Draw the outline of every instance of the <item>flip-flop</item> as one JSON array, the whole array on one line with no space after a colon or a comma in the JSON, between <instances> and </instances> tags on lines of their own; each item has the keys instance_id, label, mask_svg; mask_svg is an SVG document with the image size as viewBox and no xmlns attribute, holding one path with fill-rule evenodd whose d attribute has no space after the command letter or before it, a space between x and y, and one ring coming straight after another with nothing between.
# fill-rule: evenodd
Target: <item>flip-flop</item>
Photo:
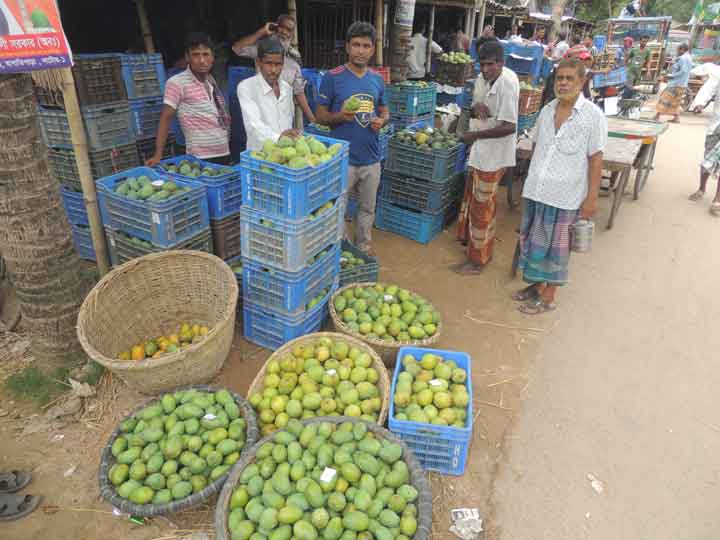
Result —
<instances>
[{"instance_id":1,"label":"flip-flop","mask_svg":"<svg viewBox=\"0 0 720 540\"><path fill-rule=\"evenodd\" d=\"M720 202L713 202L710 207L710 213L714 216L720 216Z\"/></svg>"},{"instance_id":2,"label":"flip-flop","mask_svg":"<svg viewBox=\"0 0 720 540\"><path fill-rule=\"evenodd\" d=\"M20 471L12 471L8 473L0 473L0 493L13 493L19 491L25 487L30 483L32 478L31 473Z\"/></svg>"},{"instance_id":3,"label":"flip-flop","mask_svg":"<svg viewBox=\"0 0 720 540\"><path fill-rule=\"evenodd\" d=\"M531 285L519 291L518 291L512 295L512 299L517 302L525 302L529 300L534 299L538 297L538 293L536 285Z\"/></svg>"},{"instance_id":4,"label":"flip-flop","mask_svg":"<svg viewBox=\"0 0 720 540\"><path fill-rule=\"evenodd\" d=\"M527 302L520 305L518 309L521 313L529 315L537 315L548 312L556 310L556 305L546 303L541 297L536 299L527 301Z\"/></svg>"},{"instance_id":5,"label":"flip-flop","mask_svg":"<svg viewBox=\"0 0 720 540\"><path fill-rule=\"evenodd\" d=\"M19 519L31 513L38 507L42 499L40 496L28 495L17 495L2 494L0 497L0 521L9 521Z\"/></svg>"},{"instance_id":6,"label":"flip-flop","mask_svg":"<svg viewBox=\"0 0 720 540\"><path fill-rule=\"evenodd\" d=\"M697 191L688 196L689 201L696 202L700 200L704 197L705 193L701 191Z\"/></svg>"}]
</instances>

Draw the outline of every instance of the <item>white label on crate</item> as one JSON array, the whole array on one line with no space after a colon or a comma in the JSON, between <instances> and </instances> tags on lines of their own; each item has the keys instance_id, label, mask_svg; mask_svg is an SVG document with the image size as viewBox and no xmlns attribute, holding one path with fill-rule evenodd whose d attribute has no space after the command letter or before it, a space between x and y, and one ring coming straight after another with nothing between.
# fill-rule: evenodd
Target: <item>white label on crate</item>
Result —
<instances>
[{"instance_id":1,"label":"white label on crate","mask_svg":"<svg viewBox=\"0 0 720 540\"><path fill-rule=\"evenodd\" d=\"M163 186L165 182L162 180L156 180L151 182L151 184L155 187L161 187Z\"/></svg>"},{"instance_id":2,"label":"white label on crate","mask_svg":"<svg viewBox=\"0 0 720 540\"><path fill-rule=\"evenodd\" d=\"M160 218L158 213L154 212L152 212L152 221L157 224L160 224Z\"/></svg>"},{"instance_id":3,"label":"white label on crate","mask_svg":"<svg viewBox=\"0 0 720 540\"><path fill-rule=\"evenodd\" d=\"M383 297L384 301L387 302L391 302L395 300L395 298L394 296L389 294L385 294Z\"/></svg>"},{"instance_id":4,"label":"white label on crate","mask_svg":"<svg viewBox=\"0 0 720 540\"><path fill-rule=\"evenodd\" d=\"M349 260L345 257L341 257L340 260L341 263L344 263L348 261Z\"/></svg>"},{"instance_id":5,"label":"white label on crate","mask_svg":"<svg viewBox=\"0 0 720 540\"><path fill-rule=\"evenodd\" d=\"M336 475L336 470L328 467L326 467L323 471L320 476L320 481L323 482L330 482Z\"/></svg>"},{"instance_id":6,"label":"white label on crate","mask_svg":"<svg viewBox=\"0 0 720 540\"><path fill-rule=\"evenodd\" d=\"M416 95L413 100L414 107L417 107L418 103L418 98Z\"/></svg>"},{"instance_id":7,"label":"white label on crate","mask_svg":"<svg viewBox=\"0 0 720 540\"><path fill-rule=\"evenodd\" d=\"M328 369L326 372L327 375L332 376L333 376L337 374L337 371L334 369Z\"/></svg>"},{"instance_id":8,"label":"white label on crate","mask_svg":"<svg viewBox=\"0 0 720 540\"><path fill-rule=\"evenodd\" d=\"M213 420L217 418L217 416L211 413L208 413L203 416L203 419L208 420Z\"/></svg>"},{"instance_id":9,"label":"white label on crate","mask_svg":"<svg viewBox=\"0 0 720 540\"><path fill-rule=\"evenodd\" d=\"M116 245L114 237L111 236L110 239L110 243L114 248Z\"/></svg>"},{"instance_id":10,"label":"white label on crate","mask_svg":"<svg viewBox=\"0 0 720 540\"><path fill-rule=\"evenodd\" d=\"M430 380L429 383L432 386L438 386L443 384L443 381L440 379L432 379L434 380Z\"/></svg>"}]
</instances>

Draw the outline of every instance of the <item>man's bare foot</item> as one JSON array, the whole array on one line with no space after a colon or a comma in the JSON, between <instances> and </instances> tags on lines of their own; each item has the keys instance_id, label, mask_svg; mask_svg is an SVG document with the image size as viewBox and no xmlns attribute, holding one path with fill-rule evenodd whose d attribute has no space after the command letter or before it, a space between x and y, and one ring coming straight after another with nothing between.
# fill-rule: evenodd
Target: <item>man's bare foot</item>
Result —
<instances>
[{"instance_id":1,"label":"man's bare foot","mask_svg":"<svg viewBox=\"0 0 720 540\"><path fill-rule=\"evenodd\" d=\"M711 203L710 212L713 216L720 216L720 200L715 200Z\"/></svg>"},{"instance_id":2,"label":"man's bare foot","mask_svg":"<svg viewBox=\"0 0 720 540\"><path fill-rule=\"evenodd\" d=\"M691 201L696 202L700 200L704 197L705 193L704 191L700 190L698 190L689 196L688 199Z\"/></svg>"}]
</instances>

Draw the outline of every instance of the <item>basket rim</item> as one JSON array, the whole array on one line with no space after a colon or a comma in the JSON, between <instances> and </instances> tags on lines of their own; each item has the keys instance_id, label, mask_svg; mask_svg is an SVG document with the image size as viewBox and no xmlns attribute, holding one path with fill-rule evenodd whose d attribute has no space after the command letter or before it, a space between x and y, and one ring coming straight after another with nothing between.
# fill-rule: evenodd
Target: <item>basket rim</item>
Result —
<instances>
[{"instance_id":1,"label":"basket rim","mask_svg":"<svg viewBox=\"0 0 720 540\"><path fill-rule=\"evenodd\" d=\"M93 288L84 300L78 314L76 330L79 342L87 355L95 361L112 371L123 372L141 371L163 367L181 360L188 355L196 353L210 340L216 339L231 322L237 304L239 289L235 275L231 268L223 260L212 254L193 250L172 250L147 254L128 261L116 267L105 275ZM96 302L105 288L110 287L113 281L128 272L133 272L137 266L154 263L156 259L162 259L171 257L194 257L204 259L215 264L222 262L223 270L227 275L231 291L221 320L209 330L206 338L196 343L192 343L185 349L156 358L145 359L138 361L127 361L109 357L97 350L87 337L85 329L90 306Z\"/></svg>"},{"instance_id":2,"label":"basket rim","mask_svg":"<svg viewBox=\"0 0 720 540\"><path fill-rule=\"evenodd\" d=\"M334 301L336 297L347 289L358 287L370 287L378 284L386 286L384 282L360 282L348 284L338 289L332 296L328 305L329 313L335 327L339 331L362 341L374 347L379 347L391 350L399 349L404 346L423 347L431 345L439 341L443 329L442 316L437 324L437 329L434 335L428 338L422 340L396 341L390 342L364 336L349 329L345 323L340 318L335 310ZM415 293L409 289L405 289L414 294L427 301L424 297Z\"/></svg>"},{"instance_id":3,"label":"basket rim","mask_svg":"<svg viewBox=\"0 0 720 540\"><path fill-rule=\"evenodd\" d=\"M327 422L335 424L341 424L346 422L357 423L365 423L369 431L403 448L403 458L410 471L409 483L416 487L418 494L417 504L418 510L417 518L418 528L412 540L429 540L430 536L432 520L432 495L430 483L417 457L403 440L386 428L357 418L342 416L338 417L322 417L300 420L303 426L313 424ZM274 436L283 429L273 433L261 439L252 447L251 451L240 458L233 467L221 491L217 501L214 520L216 540L227 540L231 538L227 528L227 523L229 504L232 493L244 469L255 461L255 457L258 450L262 445L273 440Z\"/></svg>"},{"instance_id":4,"label":"basket rim","mask_svg":"<svg viewBox=\"0 0 720 540\"><path fill-rule=\"evenodd\" d=\"M247 394L248 398L256 391L256 387L261 386L267 366L271 360L275 360L283 356L289 351L297 345L311 339L316 341L324 337L344 340L368 353L371 357L372 361L372 365L377 371L379 376L378 383L381 387L382 394L381 399L381 408L376 423L382 426L387 418L389 409L390 391L391 380L387 369L378 353L368 344L361 341L353 336L339 332L316 332L298 337L286 343L270 355L256 375L249 388Z\"/></svg>"},{"instance_id":5,"label":"basket rim","mask_svg":"<svg viewBox=\"0 0 720 540\"><path fill-rule=\"evenodd\" d=\"M120 434L120 424L130 418L149 405L161 399L160 394L144 400L119 422L109 437L108 443L102 451L98 478L101 496L114 507L132 515L147 517L176 512L199 504L220 490L231 471L232 467L223 475L208 485L198 493L194 493L178 501L156 505L151 504L139 505L121 497L116 492L116 487L111 484L108 479L108 471L117 462L111 451L112 445ZM216 392L223 389L229 392L239 407L246 422L246 436L245 445L238 461L253 448L259 436L259 430L254 409L250 403L241 396L228 388L209 385L198 384L181 387L165 394L194 389L209 392Z\"/></svg>"}]
</instances>

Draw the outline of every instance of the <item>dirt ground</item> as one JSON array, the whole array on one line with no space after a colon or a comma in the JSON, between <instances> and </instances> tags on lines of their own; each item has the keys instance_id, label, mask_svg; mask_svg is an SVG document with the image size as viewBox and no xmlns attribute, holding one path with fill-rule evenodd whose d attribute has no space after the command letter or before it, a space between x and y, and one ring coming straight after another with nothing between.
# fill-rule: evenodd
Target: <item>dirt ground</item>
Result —
<instances>
[{"instance_id":1,"label":"dirt ground","mask_svg":"<svg viewBox=\"0 0 720 540\"><path fill-rule=\"evenodd\" d=\"M427 247L377 230L375 242L381 265L381 278L420 292L438 306L445 320L439 347L469 352L473 360L474 428L470 455L464 477L432 475L435 539L449 539L449 507L476 506L487 521L488 539L535 540L542 538L709 538L709 514L717 508L716 497L708 496L719 478L710 454L717 446L720 421L713 419L711 393L717 375L703 361L719 340L709 327L718 309L713 263L720 262L706 247L719 231L704 206L691 206L684 198L693 187L706 119L695 117L671 129L659 148L656 169L640 202L625 201L612 232L603 231L610 200L603 199L593 253L572 259L572 285L560 294L561 309L550 316L532 319L520 315L508 297L521 283L508 276L520 212L507 210L503 190L499 195L498 240L494 261L481 276L459 277L449 269L464 258L451 227ZM153 520L143 527L117 517L99 495L97 474L100 451L117 421L144 398L108 377L100 384L98 398L88 402L80 423L21 437L22 428L36 411L31 405L14 402L0 389L0 407L9 413L0 418L0 470L19 469L34 470L34 480L28 492L44 495L43 507L24 520L2 524L2 538L8 540L50 537L84 539L121 538L142 540L182 538L194 531L212 533L212 502L206 507ZM269 353L239 338L217 381L243 394ZM606 491L599 496L590 488L588 472L606 482ZM622 532L632 517L637 522L632 535Z\"/></svg>"}]
</instances>

